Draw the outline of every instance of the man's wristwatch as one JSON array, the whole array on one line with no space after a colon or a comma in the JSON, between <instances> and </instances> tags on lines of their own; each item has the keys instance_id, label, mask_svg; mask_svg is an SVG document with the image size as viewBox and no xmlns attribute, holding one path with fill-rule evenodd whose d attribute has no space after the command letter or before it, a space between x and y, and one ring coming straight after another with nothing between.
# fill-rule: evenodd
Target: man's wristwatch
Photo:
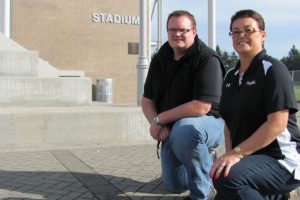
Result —
<instances>
[{"instance_id":1,"label":"man's wristwatch","mask_svg":"<svg viewBox=\"0 0 300 200\"><path fill-rule=\"evenodd\" d=\"M152 123L158 125L162 125L160 122L159 117L158 116L154 116L153 120L152 118Z\"/></svg>"},{"instance_id":2,"label":"man's wristwatch","mask_svg":"<svg viewBox=\"0 0 300 200\"><path fill-rule=\"evenodd\" d=\"M234 151L240 155L241 159L247 156L240 148L241 147L237 146L232 150Z\"/></svg>"}]
</instances>

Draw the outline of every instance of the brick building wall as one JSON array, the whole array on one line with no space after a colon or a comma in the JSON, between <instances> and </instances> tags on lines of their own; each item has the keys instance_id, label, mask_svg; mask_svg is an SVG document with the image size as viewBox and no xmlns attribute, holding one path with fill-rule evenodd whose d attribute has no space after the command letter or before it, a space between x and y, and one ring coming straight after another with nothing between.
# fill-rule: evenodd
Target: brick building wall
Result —
<instances>
[{"instance_id":1,"label":"brick building wall","mask_svg":"<svg viewBox=\"0 0 300 200\"><path fill-rule=\"evenodd\" d=\"M95 90L96 78L113 78L113 102L117 104L132 103L136 103L136 68L138 56L136 51L138 47L139 37L139 27L138 23L139 9L139 1L135 0L27 0L11 0L11 38L29 50L34 50L38 51L41 58L47 61L52 65L61 70L84 70L86 76L92 78ZM95 91L93 91L93 98L95 100Z\"/></svg>"}]
</instances>

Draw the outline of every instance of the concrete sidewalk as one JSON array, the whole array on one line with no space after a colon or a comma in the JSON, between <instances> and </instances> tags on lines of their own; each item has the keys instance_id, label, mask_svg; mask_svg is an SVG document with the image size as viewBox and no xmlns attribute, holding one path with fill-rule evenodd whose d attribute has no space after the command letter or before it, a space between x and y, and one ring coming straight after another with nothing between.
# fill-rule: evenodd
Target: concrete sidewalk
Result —
<instances>
[{"instance_id":1,"label":"concrete sidewalk","mask_svg":"<svg viewBox=\"0 0 300 200\"><path fill-rule=\"evenodd\" d=\"M156 144L118 146L100 146L96 148L70 149L61 150L33 151L0 152L0 200L17 200L24 199L28 200L49 199L54 199L71 200L75 199L90 200L112 200L116 199L125 200L168 200L181 199L189 193L179 194L171 194L163 188L160 178L161 173L160 162L157 158L156 153ZM296 193L294 192L291 199L298 200Z\"/></svg>"}]
</instances>

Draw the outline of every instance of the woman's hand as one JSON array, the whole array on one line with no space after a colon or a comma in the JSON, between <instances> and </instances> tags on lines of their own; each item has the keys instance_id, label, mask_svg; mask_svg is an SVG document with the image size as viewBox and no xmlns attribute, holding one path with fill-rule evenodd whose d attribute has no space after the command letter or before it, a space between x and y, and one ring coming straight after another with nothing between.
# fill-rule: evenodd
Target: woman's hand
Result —
<instances>
[{"instance_id":1,"label":"woman's hand","mask_svg":"<svg viewBox=\"0 0 300 200\"><path fill-rule=\"evenodd\" d=\"M224 170L224 177L228 176L230 170L232 166L239 162L242 158L241 155L236 152L232 150L224 154L216 160L212 166L209 174L211 178L213 178L218 179L220 176L222 171Z\"/></svg>"}]
</instances>

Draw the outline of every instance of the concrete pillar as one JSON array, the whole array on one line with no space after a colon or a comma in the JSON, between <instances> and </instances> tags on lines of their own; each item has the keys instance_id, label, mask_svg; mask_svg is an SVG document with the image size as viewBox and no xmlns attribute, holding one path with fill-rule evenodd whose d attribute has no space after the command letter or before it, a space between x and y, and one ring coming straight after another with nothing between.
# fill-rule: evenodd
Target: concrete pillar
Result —
<instances>
[{"instance_id":1,"label":"concrete pillar","mask_svg":"<svg viewBox=\"0 0 300 200\"><path fill-rule=\"evenodd\" d=\"M150 47L147 43L147 28L149 25L147 22L147 15L148 11L147 6L147 1L149 0L140 0L140 27L139 50L139 56L137 66L137 105L140 106L141 102L141 98L143 94L143 89L149 66L149 61L147 53L147 47Z\"/></svg>"},{"instance_id":2,"label":"concrete pillar","mask_svg":"<svg viewBox=\"0 0 300 200\"><path fill-rule=\"evenodd\" d=\"M216 49L216 25L215 8L215 0L208 0L208 46L209 46L214 49Z\"/></svg>"},{"instance_id":3,"label":"concrete pillar","mask_svg":"<svg viewBox=\"0 0 300 200\"><path fill-rule=\"evenodd\" d=\"M11 4L10 0L0 0L0 32L2 32L6 37L10 37L10 20Z\"/></svg>"},{"instance_id":4,"label":"concrete pillar","mask_svg":"<svg viewBox=\"0 0 300 200\"><path fill-rule=\"evenodd\" d=\"M162 0L158 0L157 19L158 17L157 26L158 26L157 28L158 32L157 30L158 33L157 40L158 40L157 49L159 49L162 45Z\"/></svg>"}]
</instances>

